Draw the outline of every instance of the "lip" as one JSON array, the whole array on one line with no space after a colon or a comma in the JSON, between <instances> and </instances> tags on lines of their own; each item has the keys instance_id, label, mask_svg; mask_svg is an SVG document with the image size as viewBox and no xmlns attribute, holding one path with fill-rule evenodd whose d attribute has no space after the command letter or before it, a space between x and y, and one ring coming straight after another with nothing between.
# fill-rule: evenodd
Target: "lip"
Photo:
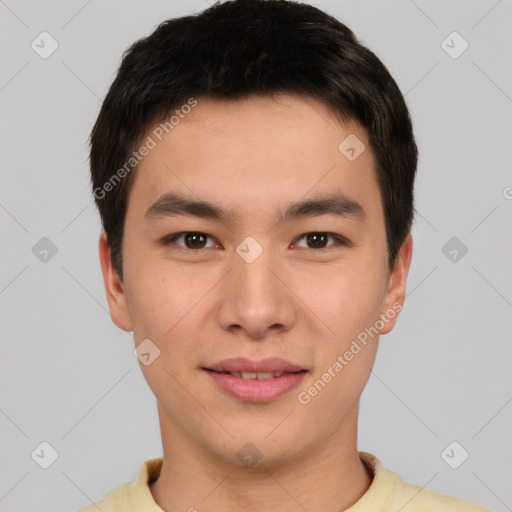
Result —
<instances>
[{"instance_id":1,"label":"lip","mask_svg":"<svg viewBox=\"0 0 512 512\"><path fill-rule=\"evenodd\" d=\"M205 368L219 372L282 372L291 373L304 370L305 369L280 358L269 358L259 361L255 361L244 358L231 358Z\"/></svg>"},{"instance_id":2,"label":"lip","mask_svg":"<svg viewBox=\"0 0 512 512\"><path fill-rule=\"evenodd\" d=\"M240 401L252 403L260 403L269 402L277 399L298 386L308 371L281 358L271 358L260 361L254 361L243 358L232 358L203 369L212 379L219 388L230 396ZM282 375L262 380L256 379L245 379L226 372L278 373L283 371Z\"/></svg>"}]
</instances>

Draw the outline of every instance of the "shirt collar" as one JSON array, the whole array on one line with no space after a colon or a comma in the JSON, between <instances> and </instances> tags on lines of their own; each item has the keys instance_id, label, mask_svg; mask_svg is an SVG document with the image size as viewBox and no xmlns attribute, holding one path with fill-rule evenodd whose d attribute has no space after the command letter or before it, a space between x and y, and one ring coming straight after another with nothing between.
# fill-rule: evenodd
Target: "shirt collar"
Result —
<instances>
[{"instance_id":1,"label":"shirt collar","mask_svg":"<svg viewBox=\"0 0 512 512\"><path fill-rule=\"evenodd\" d=\"M362 512L371 509L380 510L379 505L384 505L392 496L400 479L397 474L384 468L378 458L371 454L364 452L359 452L359 456L373 477L372 483L366 492L359 500L346 510L346 512ZM146 507L151 505L151 510L145 509L148 512L164 512L154 500L153 496L150 490L149 485L157 479L160 473L164 459L160 457L148 460L143 463L136 479L133 484L133 493L136 501Z\"/></svg>"}]
</instances>

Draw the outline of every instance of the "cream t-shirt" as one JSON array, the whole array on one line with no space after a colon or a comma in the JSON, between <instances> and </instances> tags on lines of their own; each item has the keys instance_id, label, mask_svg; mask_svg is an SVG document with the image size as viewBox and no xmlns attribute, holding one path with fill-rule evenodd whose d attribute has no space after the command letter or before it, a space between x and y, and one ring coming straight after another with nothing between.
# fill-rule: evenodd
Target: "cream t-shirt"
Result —
<instances>
[{"instance_id":1,"label":"cream t-shirt","mask_svg":"<svg viewBox=\"0 0 512 512\"><path fill-rule=\"evenodd\" d=\"M385 469L376 457L364 452L359 452L360 457L373 475L373 481L365 494L354 504L345 511L348 512L467 512L489 512L488 510L461 499L433 492L423 488L403 482L398 474L392 471ZM148 484L158 478L164 458L156 458L144 462L135 481L131 483L125 483L118 488L108 493L103 500L75 512L164 512L154 500Z\"/></svg>"}]
</instances>

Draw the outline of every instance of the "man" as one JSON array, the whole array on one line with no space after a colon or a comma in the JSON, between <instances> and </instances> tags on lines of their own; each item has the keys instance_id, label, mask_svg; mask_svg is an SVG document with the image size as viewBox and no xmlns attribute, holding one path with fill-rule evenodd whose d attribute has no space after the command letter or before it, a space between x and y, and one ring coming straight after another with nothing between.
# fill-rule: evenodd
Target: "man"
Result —
<instances>
[{"instance_id":1,"label":"man","mask_svg":"<svg viewBox=\"0 0 512 512\"><path fill-rule=\"evenodd\" d=\"M376 457L357 450L358 404L376 356L379 336L392 330L402 309L412 254L413 187L418 155L409 114L401 93L384 65L341 23L312 6L281 0L235 0L211 7L199 15L169 20L128 50L101 110L91 136L91 166L93 189L104 227L100 240L100 259L112 321L123 330L133 331L141 369L157 400L164 456L143 463L137 481L114 490L96 506L103 511L235 510L378 511L484 511L479 506L403 483L397 474L384 469ZM94 504L82 511L98 510Z\"/></svg>"}]
</instances>

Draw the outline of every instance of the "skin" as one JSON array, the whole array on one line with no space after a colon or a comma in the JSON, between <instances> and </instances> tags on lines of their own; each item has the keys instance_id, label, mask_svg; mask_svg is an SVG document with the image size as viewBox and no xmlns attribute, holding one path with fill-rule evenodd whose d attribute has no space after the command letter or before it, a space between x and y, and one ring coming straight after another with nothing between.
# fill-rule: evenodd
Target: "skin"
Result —
<instances>
[{"instance_id":1,"label":"skin","mask_svg":"<svg viewBox=\"0 0 512 512\"><path fill-rule=\"evenodd\" d=\"M120 280L111 263L110 249L103 233L100 238L100 259L112 321L121 329L134 332L135 345L148 338L160 349L160 356L147 366L140 364L145 378L156 397L165 458L159 479L149 487L156 503L165 510L222 510L283 511L305 509L310 512L344 510L360 499L373 480L357 454L357 423L359 399L369 377L377 350L377 335L305 406L296 396L313 385L350 346L353 339L397 304L403 305L412 252L412 236L407 236L392 270L388 266L383 207L376 177L374 160L365 131L355 123L341 123L325 105L313 99L285 93L272 98L254 97L237 101L198 98L198 105L140 162L128 200L123 246L124 280ZM233 356L258 360L278 356L309 370L299 387L268 403L244 403L223 393L202 368ZM233 210L239 216L229 223L183 216L145 220L145 212L162 194L176 191L193 198L219 203ZM335 190L343 193L363 205L365 218L319 215L276 225L277 213L292 202ZM158 243L168 235L188 231L206 233L210 238L200 253L182 238L167 246ZM367 147L352 163L337 148L348 134L355 134ZM250 265L235 252L238 245L252 235L264 252ZM334 233L346 238L350 245L339 245L329 237L323 251L306 242L305 233ZM243 466L236 453L250 441L262 456L253 467ZM393 329L398 313L379 330L382 335Z\"/></svg>"}]
</instances>

